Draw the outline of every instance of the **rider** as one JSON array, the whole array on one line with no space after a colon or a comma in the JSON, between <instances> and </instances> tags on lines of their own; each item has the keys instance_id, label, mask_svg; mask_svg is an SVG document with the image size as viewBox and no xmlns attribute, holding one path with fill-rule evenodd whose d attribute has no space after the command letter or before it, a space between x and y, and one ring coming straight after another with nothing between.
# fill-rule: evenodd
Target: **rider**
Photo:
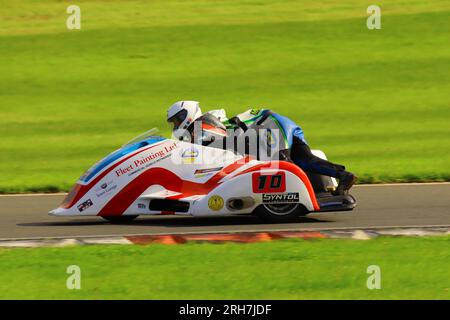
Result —
<instances>
[{"instance_id":1,"label":"rider","mask_svg":"<svg viewBox=\"0 0 450 320\"><path fill-rule=\"evenodd\" d=\"M169 108L167 115L167 121L173 125L173 129L172 129L174 137L180 140L189 141L193 143L205 145L206 146L219 139L222 139L227 136L227 129L220 119L211 113L207 113L203 114L199 106L199 102L195 101L178 101ZM196 136L195 124L199 124L199 134L201 135Z\"/></svg>"},{"instance_id":2,"label":"rider","mask_svg":"<svg viewBox=\"0 0 450 320\"><path fill-rule=\"evenodd\" d=\"M181 129L181 136L186 132L192 135L195 122L200 122L203 130L202 136L198 137L192 138L191 142L200 143L207 145L215 140L216 136L222 137L226 136L226 129L238 130L245 132L250 128L254 129L267 128L280 129L284 138L286 145L286 149L290 150L289 158L297 165L305 171L333 177L339 179L339 184L334 193L340 195L344 194L349 190L356 180L356 176L350 172L346 171L344 166L333 163L315 156L311 151L304 137L302 129L292 121L285 117L275 113L270 110L260 109L252 109L238 115L230 119L226 119L224 112L218 111L222 116L216 117L218 110L203 114L202 113L198 102L192 101L181 101L176 103L169 108L167 120L174 125L173 130L180 136Z\"/></svg>"}]
</instances>

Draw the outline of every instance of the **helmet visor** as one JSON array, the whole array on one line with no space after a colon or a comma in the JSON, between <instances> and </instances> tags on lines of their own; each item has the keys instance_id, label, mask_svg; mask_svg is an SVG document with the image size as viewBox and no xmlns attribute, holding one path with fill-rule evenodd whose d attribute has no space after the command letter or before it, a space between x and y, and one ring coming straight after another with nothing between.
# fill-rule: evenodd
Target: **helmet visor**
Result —
<instances>
[{"instance_id":1,"label":"helmet visor","mask_svg":"<svg viewBox=\"0 0 450 320\"><path fill-rule=\"evenodd\" d=\"M183 123L187 116L187 110L181 110L173 116L167 120L169 124L170 123L173 124L173 130L175 130L179 128L182 123Z\"/></svg>"}]
</instances>

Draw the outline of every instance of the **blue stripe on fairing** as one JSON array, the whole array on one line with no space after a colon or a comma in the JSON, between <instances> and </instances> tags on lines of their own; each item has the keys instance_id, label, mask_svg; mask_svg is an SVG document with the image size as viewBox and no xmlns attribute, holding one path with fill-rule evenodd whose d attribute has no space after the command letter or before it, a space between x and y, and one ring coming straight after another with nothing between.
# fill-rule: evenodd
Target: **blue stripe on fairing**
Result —
<instances>
[{"instance_id":1,"label":"blue stripe on fairing","mask_svg":"<svg viewBox=\"0 0 450 320\"><path fill-rule=\"evenodd\" d=\"M152 138L145 139L141 141L125 146L120 149L115 151L104 158L97 163L86 172L79 180L86 183L90 180L106 167L115 161L130 153L135 151L143 147L154 144L161 141L166 139L162 137L150 137Z\"/></svg>"}]
</instances>

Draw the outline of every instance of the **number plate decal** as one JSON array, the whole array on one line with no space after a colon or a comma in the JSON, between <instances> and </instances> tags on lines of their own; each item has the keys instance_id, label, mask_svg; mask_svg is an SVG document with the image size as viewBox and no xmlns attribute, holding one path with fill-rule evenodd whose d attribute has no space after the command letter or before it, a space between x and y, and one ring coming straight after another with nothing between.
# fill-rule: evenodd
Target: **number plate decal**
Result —
<instances>
[{"instance_id":1,"label":"number plate decal","mask_svg":"<svg viewBox=\"0 0 450 320\"><path fill-rule=\"evenodd\" d=\"M264 174L260 172L257 172L252 175L252 187L254 193L278 193L286 191L286 183L285 172L279 170L279 172L267 174Z\"/></svg>"}]
</instances>

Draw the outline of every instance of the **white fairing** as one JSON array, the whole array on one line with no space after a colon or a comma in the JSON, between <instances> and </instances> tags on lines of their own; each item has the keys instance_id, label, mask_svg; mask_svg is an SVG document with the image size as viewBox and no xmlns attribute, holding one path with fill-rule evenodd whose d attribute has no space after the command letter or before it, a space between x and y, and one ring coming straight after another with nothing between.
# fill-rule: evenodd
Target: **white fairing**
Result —
<instances>
[{"instance_id":1,"label":"white fairing","mask_svg":"<svg viewBox=\"0 0 450 320\"><path fill-rule=\"evenodd\" d=\"M262 193L257 194L252 192L252 181L251 177L252 173L247 173L249 174L242 175L230 180L227 182L222 184L206 196L197 200L193 206L193 210L190 214L197 216L202 216L235 213L248 213L255 209L257 206L262 204ZM221 209L217 211L212 210L208 205L208 199L215 195L220 195L223 199L237 198L235 197L241 198L252 197L255 203L243 210L230 210L226 205ZM287 191L292 192L299 192L302 203L309 211L314 211L314 208L307 190L304 184L299 183L298 178L291 173L286 172ZM277 172L280 170L270 170L266 173ZM240 192L236 193L237 189Z\"/></svg>"},{"instance_id":2,"label":"white fairing","mask_svg":"<svg viewBox=\"0 0 450 320\"><path fill-rule=\"evenodd\" d=\"M292 165L284 162L263 162L249 159L231 152L168 139L162 139L156 142L152 141L132 151L127 151L113 157L113 154L100 161L82 176L71 193L60 207L49 213L53 215L77 216L84 215L118 216L125 215L176 214L199 216L249 213L262 203L263 194L277 193L282 195L294 192L299 202L310 211L318 210L314 194L308 191L308 182L296 170L290 170ZM178 204L183 204L183 210L174 210L170 207L154 209L154 204L162 202L166 204L168 200ZM275 180L281 187L270 190L269 183L261 183L266 181L261 175L271 177L276 174L281 181ZM232 207L234 199L242 199L243 207ZM255 190L263 185L264 191Z\"/></svg>"}]
</instances>

